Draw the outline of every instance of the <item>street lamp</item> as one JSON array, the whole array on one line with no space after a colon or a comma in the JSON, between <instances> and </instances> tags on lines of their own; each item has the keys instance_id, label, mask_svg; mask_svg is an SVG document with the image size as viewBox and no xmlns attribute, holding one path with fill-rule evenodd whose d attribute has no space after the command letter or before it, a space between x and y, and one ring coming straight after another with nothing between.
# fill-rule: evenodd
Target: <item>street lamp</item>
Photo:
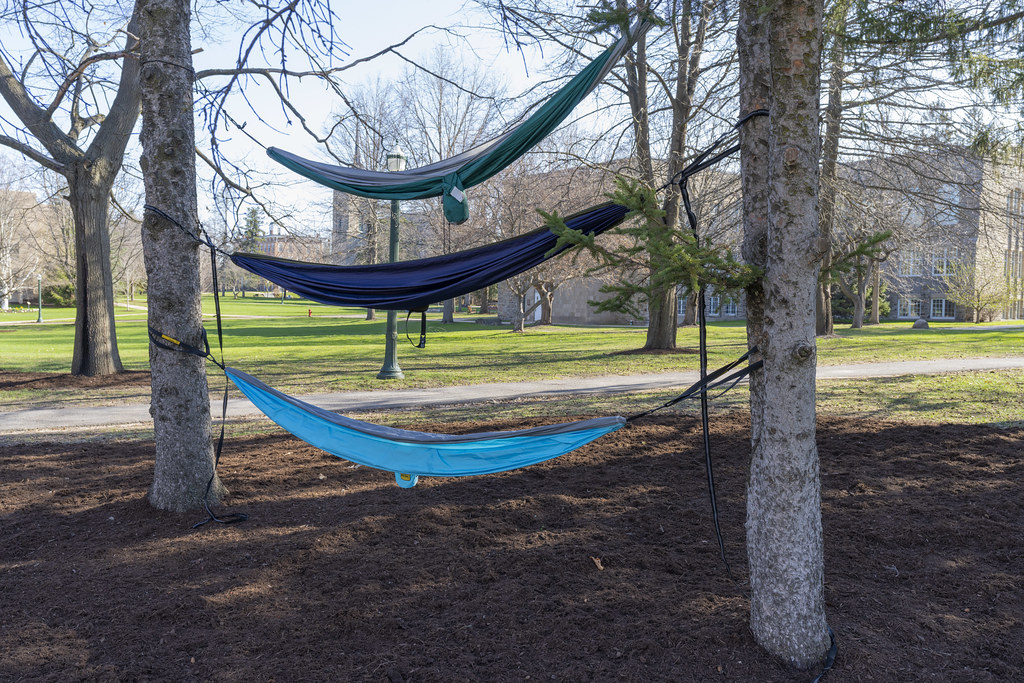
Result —
<instances>
[{"instance_id":1,"label":"street lamp","mask_svg":"<svg viewBox=\"0 0 1024 683\"><path fill-rule=\"evenodd\" d=\"M386 321L386 340L384 364L377 376L378 379L404 379L404 374L398 364L396 355L398 312L394 310L388 310ZM399 229L400 207L398 200L391 200L389 250L389 262L393 263L398 260L399 248ZM386 155L387 171L392 172L400 172L406 169L406 158L400 147L397 147Z\"/></svg>"},{"instance_id":2,"label":"street lamp","mask_svg":"<svg viewBox=\"0 0 1024 683\"><path fill-rule=\"evenodd\" d=\"M37 323L43 323L42 312L41 276L41 273L37 273L37 292L38 302L37 300L38 310Z\"/></svg>"}]
</instances>

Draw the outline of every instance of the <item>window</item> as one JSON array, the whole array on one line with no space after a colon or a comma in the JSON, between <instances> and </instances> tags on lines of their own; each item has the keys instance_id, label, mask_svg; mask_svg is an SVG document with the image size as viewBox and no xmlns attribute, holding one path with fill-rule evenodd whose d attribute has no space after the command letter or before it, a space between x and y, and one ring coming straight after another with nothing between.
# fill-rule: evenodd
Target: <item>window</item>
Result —
<instances>
[{"instance_id":1,"label":"window","mask_svg":"<svg viewBox=\"0 0 1024 683\"><path fill-rule=\"evenodd\" d=\"M898 307L897 318L912 318L916 319L921 317L922 303L921 299L914 299L900 298L898 302Z\"/></svg>"},{"instance_id":2,"label":"window","mask_svg":"<svg viewBox=\"0 0 1024 683\"><path fill-rule=\"evenodd\" d=\"M725 303L722 308L722 314L725 316L736 316L738 312L738 306L736 302L733 297L726 297Z\"/></svg>"},{"instance_id":3,"label":"window","mask_svg":"<svg viewBox=\"0 0 1024 683\"><path fill-rule=\"evenodd\" d=\"M708 297L707 310L707 315L712 316L719 316L721 313L721 297L718 295L712 295Z\"/></svg>"},{"instance_id":4,"label":"window","mask_svg":"<svg viewBox=\"0 0 1024 683\"><path fill-rule=\"evenodd\" d=\"M933 253L932 266L932 274L939 276L948 276L953 273L953 269L958 258L958 249L950 247L948 248L940 248Z\"/></svg>"},{"instance_id":5,"label":"window","mask_svg":"<svg viewBox=\"0 0 1024 683\"><path fill-rule=\"evenodd\" d=\"M959 220L958 212L960 201L960 195L959 188L953 184L946 183L940 186L938 190L938 199L935 218L938 223L948 226L956 225Z\"/></svg>"},{"instance_id":6,"label":"window","mask_svg":"<svg viewBox=\"0 0 1024 683\"><path fill-rule=\"evenodd\" d=\"M918 276L922 275L922 264L923 260L921 252L907 249L901 252L899 259L899 274L902 276Z\"/></svg>"},{"instance_id":7,"label":"window","mask_svg":"<svg viewBox=\"0 0 1024 683\"><path fill-rule=\"evenodd\" d=\"M936 319L953 319L955 316L955 306L952 301L944 299L933 299L931 302L931 318Z\"/></svg>"},{"instance_id":8,"label":"window","mask_svg":"<svg viewBox=\"0 0 1024 683\"><path fill-rule=\"evenodd\" d=\"M1007 218L1008 238L1007 249L1013 251L1021 248L1021 242L1024 241L1024 194L1020 188L1014 188L1009 193L1007 199Z\"/></svg>"}]
</instances>

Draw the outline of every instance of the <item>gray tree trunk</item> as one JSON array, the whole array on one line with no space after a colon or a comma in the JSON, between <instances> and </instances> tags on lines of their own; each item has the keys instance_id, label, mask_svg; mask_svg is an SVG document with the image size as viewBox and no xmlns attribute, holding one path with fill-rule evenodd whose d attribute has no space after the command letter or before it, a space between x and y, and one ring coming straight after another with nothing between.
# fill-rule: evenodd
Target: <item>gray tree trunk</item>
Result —
<instances>
[{"instance_id":1,"label":"gray tree trunk","mask_svg":"<svg viewBox=\"0 0 1024 683\"><path fill-rule=\"evenodd\" d=\"M872 299L870 323L875 325L880 324L880 291L881 287L880 278L880 265L878 259L872 259Z\"/></svg>"},{"instance_id":2,"label":"gray tree trunk","mask_svg":"<svg viewBox=\"0 0 1024 683\"><path fill-rule=\"evenodd\" d=\"M192 230L197 226L197 210L193 112L193 77L189 28L190 8L189 0L138 0L142 46L142 163L147 201ZM148 495L152 505L160 509L180 511L201 507L209 478L214 477L210 500L216 503L223 491L214 474L214 457L211 445L211 421L205 359L151 345L152 401L156 446L154 479ZM202 321L200 304L199 245L176 226L148 211L143 222L143 250L148 279L149 323L156 330L196 346L202 346Z\"/></svg>"},{"instance_id":3,"label":"gray tree trunk","mask_svg":"<svg viewBox=\"0 0 1024 683\"><path fill-rule=\"evenodd\" d=\"M864 323L865 305L864 299L858 297L854 300L853 317L851 327L853 329L861 329Z\"/></svg>"},{"instance_id":4,"label":"gray tree trunk","mask_svg":"<svg viewBox=\"0 0 1024 683\"><path fill-rule=\"evenodd\" d=\"M829 77L827 106L824 113L825 133L822 148L821 175L819 182L820 204L819 220L821 237L822 272L832 268L832 237L838 188L838 156L843 106L842 99L845 70L845 51L842 39L834 37L829 52ZM818 284L816 334L821 336L834 334L834 323L832 313L831 290L829 282ZM837 0L832 7L830 19L833 25L840 27L845 26L845 18L850 6L850 0Z\"/></svg>"},{"instance_id":5,"label":"gray tree trunk","mask_svg":"<svg viewBox=\"0 0 1024 683\"><path fill-rule=\"evenodd\" d=\"M116 173L98 173L95 162L84 162L77 163L67 175L72 213L75 219L76 293L76 319L71 374L90 376L114 374L123 371L116 340L113 286L110 258L110 244L108 226L109 195Z\"/></svg>"},{"instance_id":6,"label":"gray tree trunk","mask_svg":"<svg viewBox=\"0 0 1024 683\"><path fill-rule=\"evenodd\" d=\"M448 299L443 302L442 324L450 323L454 323L454 317L455 299Z\"/></svg>"},{"instance_id":7,"label":"gray tree trunk","mask_svg":"<svg viewBox=\"0 0 1024 683\"><path fill-rule=\"evenodd\" d=\"M554 283L548 282L543 282L535 285L535 289L539 293L540 297L539 303L541 307L541 318L538 324L545 325L552 325L552 319L553 299L555 288Z\"/></svg>"},{"instance_id":8,"label":"gray tree trunk","mask_svg":"<svg viewBox=\"0 0 1024 683\"><path fill-rule=\"evenodd\" d=\"M480 305L479 314L484 315L489 314L489 305L488 288L485 287L477 292L480 299Z\"/></svg>"},{"instance_id":9,"label":"gray tree trunk","mask_svg":"<svg viewBox=\"0 0 1024 683\"><path fill-rule=\"evenodd\" d=\"M824 583L819 471L815 437L815 296L819 264L818 181L819 157L818 106L820 75L822 1L778 0L762 18L758 14L758 2L745 0L740 24L766 21L770 80L767 169L768 217L763 299L755 304L763 309L750 339L759 345L764 365L751 396L753 446L747 501L747 538L751 591L751 628L757 642L769 652L795 666L805 669L822 661L830 644L824 608ZM757 28L746 26L740 69L748 71L746 78L765 79L764 65L752 63L764 58L763 43L756 40ZM756 236L750 236L750 251L756 255L760 245ZM757 184L752 176L744 185Z\"/></svg>"},{"instance_id":10,"label":"gray tree trunk","mask_svg":"<svg viewBox=\"0 0 1024 683\"><path fill-rule=\"evenodd\" d=\"M676 287L669 287L656 293L652 293L652 298L648 303L648 309L649 322L644 349L648 350L657 349L676 349L677 319Z\"/></svg>"}]
</instances>

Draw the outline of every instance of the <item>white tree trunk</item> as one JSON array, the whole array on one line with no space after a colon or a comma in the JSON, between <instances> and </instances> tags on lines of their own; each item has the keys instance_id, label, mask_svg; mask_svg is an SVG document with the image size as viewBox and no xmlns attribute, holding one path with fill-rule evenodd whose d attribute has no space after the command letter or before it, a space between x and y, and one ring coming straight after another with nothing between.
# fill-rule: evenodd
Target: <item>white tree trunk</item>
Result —
<instances>
[{"instance_id":1,"label":"white tree trunk","mask_svg":"<svg viewBox=\"0 0 1024 683\"><path fill-rule=\"evenodd\" d=\"M758 15L758 2L744 1L742 23L766 21L770 73L762 65L751 73L750 60L763 59L763 47L749 44L757 29L749 25L744 29L748 43L741 44L741 70L746 66L748 78L762 79L771 74L767 159L747 159L744 164L767 164L768 210L767 241L748 235L749 250L756 255L764 244L765 268L763 287L763 316L756 321L751 341L759 345L765 366L752 383L751 402L753 445L747 503L747 537L751 590L751 629L759 644L771 653L800 668L813 666L823 660L830 644L824 609L823 547L820 508L820 485L815 435L815 293L818 271L818 120L822 3L779 0L764 17Z\"/></svg>"},{"instance_id":2,"label":"white tree trunk","mask_svg":"<svg viewBox=\"0 0 1024 683\"><path fill-rule=\"evenodd\" d=\"M197 209L194 140L192 63L189 28L190 6L188 0L137 0L141 21L142 100L143 122L141 137L143 151L141 162L145 181L146 201L195 231L197 224ZM160 509L181 511L201 506L208 482L215 472L211 443L211 422L205 359L195 356L150 346L152 401L156 446L154 478L149 493L150 503ZM143 225L144 256L148 278L149 324L156 330L196 346L202 346L202 321L200 304L199 245L170 222L147 211ZM214 476L210 502L217 502L222 490Z\"/></svg>"}]
</instances>

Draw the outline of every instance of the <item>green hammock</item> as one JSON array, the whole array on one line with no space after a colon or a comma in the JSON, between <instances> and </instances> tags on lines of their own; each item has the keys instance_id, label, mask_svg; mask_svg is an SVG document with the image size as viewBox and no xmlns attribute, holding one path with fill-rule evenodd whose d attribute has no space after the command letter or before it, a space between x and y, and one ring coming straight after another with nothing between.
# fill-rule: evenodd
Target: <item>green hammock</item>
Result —
<instances>
[{"instance_id":1,"label":"green hammock","mask_svg":"<svg viewBox=\"0 0 1024 683\"><path fill-rule=\"evenodd\" d=\"M468 219L468 203L464 190L483 182L499 172L527 152L553 131L588 94L592 92L638 38L650 28L650 22L638 22L614 45L602 53L530 116L506 132L456 156L425 166L395 173L372 171L317 162L271 146L267 151L269 156L297 173L331 188L359 196L387 200L408 200L442 196L445 215L450 223L461 223Z\"/></svg>"}]
</instances>

